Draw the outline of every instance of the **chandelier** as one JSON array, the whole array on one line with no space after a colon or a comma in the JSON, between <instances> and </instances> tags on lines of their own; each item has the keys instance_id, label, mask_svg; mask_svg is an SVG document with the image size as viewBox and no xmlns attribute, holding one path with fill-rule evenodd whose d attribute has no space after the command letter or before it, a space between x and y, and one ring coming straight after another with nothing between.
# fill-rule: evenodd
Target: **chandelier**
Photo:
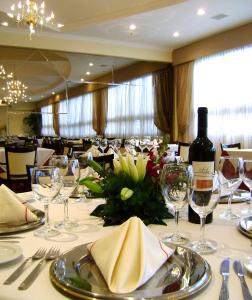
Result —
<instances>
[{"instance_id":1,"label":"chandelier","mask_svg":"<svg viewBox=\"0 0 252 300\"><path fill-rule=\"evenodd\" d=\"M33 33L35 33L35 27L39 26L53 25L54 16L54 12L50 12L50 14L46 16L45 13L45 4L46 3L42 2L39 4L34 0L28 0L24 1L19 1L18 4L12 4L10 13L8 13L8 16L15 19L17 23L21 23L25 24L29 26L30 38Z\"/></svg>"},{"instance_id":2,"label":"chandelier","mask_svg":"<svg viewBox=\"0 0 252 300\"><path fill-rule=\"evenodd\" d=\"M27 101L27 96L26 94L27 86L19 80L17 80L13 74L13 73L6 74L6 72L3 66L1 64L0 66L0 79L2 79L3 83L1 89L4 94L4 95L0 101L1 103L14 104L18 103L20 101Z\"/></svg>"}]
</instances>

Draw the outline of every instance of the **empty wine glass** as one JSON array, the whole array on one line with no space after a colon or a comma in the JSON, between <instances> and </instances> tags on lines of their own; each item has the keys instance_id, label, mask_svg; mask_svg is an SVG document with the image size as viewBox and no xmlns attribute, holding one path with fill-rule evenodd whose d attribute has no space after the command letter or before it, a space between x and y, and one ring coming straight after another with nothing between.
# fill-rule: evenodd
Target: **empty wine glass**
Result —
<instances>
[{"instance_id":1,"label":"empty wine glass","mask_svg":"<svg viewBox=\"0 0 252 300\"><path fill-rule=\"evenodd\" d=\"M188 193L189 173L188 166L181 164L165 164L161 172L160 183L162 192L167 208L174 211L175 217L175 222L176 228L175 232L170 236L162 239L167 242L171 242L177 244L184 244L188 242L188 239L182 236L179 232L178 227L179 213L188 200Z\"/></svg>"},{"instance_id":2,"label":"empty wine glass","mask_svg":"<svg viewBox=\"0 0 252 300\"><path fill-rule=\"evenodd\" d=\"M239 215L233 213L232 208L232 200L234 191L239 187L242 181L242 169L243 167L242 158L233 157L227 156L222 156L224 157L220 157L219 164L218 173L219 171L219 178L221 186L221 192L222 196L224 195L228 195L228 204L226 209L220 216L220 218L228 220L239 218Z\"/></svg>"},{"instance_id":3,"label":"empty wine glass","mask_svg":"<svg viewBox=\"0 0 252 300\"><path fill-rule=\"evenodd\" d=\"M31 183L33 192L38 195L40 200L42 200L44 204L45 218L45 225L40 228L33 233L37 236L46 237L44 238L55 236L61 233L50 225L49 212L49 205L52 200L56 197L59 192L61 184L60 181L60 175L59 168L47 166L48 167L34 167L32 172Z\"/></svg>"},{"instance_id":4,"label":"empty wine glass","mask_svg":"<svg viewBox=\"0 0 252 300\"><path fill-rule=\"evenodd\" d=\"M102 139L100 141L100 147L102 151L103 155L104 153L104 152L108 145L108 142L106 138Z\"/></svg>"},{"instance_id":5,"label":"empty wine glass","mask_svg":"<svg viewBox=\"0 0 252 300\"><path fill-rule=\"evenodd\" d=\"M189 204L192 209L199 215L201 227L200 228L200 237L199 241L190 242L189 247L198 253L203 254L207 254L215 252L217 248L217 244L215 241L207 240L205 238L205 222L207 215L213 211L217 205L220 197L220 186L218 177L217 173L194 173L191 168L190 174L189 195Z\"/></svg>"},{"instance_id":6,"label":"empty wine glass","mask_svg":"<svg viewBox=\"0 0 252 300\"><path fill-rule=\"evenodd\" d=\"M142 155L143 153L143 152L146 147L146 143L145 139L141 139L143 138L139 139L139 142L138 147L140 148Z\"/></svg>"},{"instance_id":7,"label":"empty wine glass","mask_svg":"<svg viewBox=\"0 0 252 300\"><path fill-rule=\"evenodd\" d=\"M243 181L248 188L249 188L250 192L250 197L248 210L244 211L245 214L252 214L252 160L243 160Z\"/></svg>"}]
</instances>

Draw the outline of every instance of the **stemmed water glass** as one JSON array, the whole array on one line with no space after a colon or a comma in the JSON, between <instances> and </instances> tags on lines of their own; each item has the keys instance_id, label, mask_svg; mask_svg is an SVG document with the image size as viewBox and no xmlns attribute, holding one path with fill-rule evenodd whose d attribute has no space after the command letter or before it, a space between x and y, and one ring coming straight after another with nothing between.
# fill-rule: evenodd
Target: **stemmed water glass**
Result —
<instances>
[{"instance_id":1,"label":"stemmed water glass","mask_svg":"<svg viewBox=\"0 0 252 300\"><path fill-rule=\"evenodd\" d=\"M196 173L191 169L190 173L189 196L189 204L194 211L199 215L201 227L200 232L200 237L199 241L190 242L189 247L198 253L203 254L207 254L215 252L217 248L217 244L215 241L207 240L205 238L205 223L207 215L213 211L217 205L220 197L220 188L219 179L217 173L202 173L204 172Z\"/></svg>"},{"instance_id":2,"label":"stemmed water glass","mask_svg":"<svg viewBox=\"0 0 252 300\"><path fill-rule=\"evenodd\" d=\"M99 145L101 149L103 154L104 154L104 152L108 145L108 142L106 138L100 140L100 145Z\"/></svg>"},{"instance_id":3,"label":"stemmed water glass","mask_svg":"<svg viewBox=\"0 0 252 300\"><path fill-rule=\"evenodd\" d=\"M61 185L59 168L53 167L47 166L49 167L34 167L32 172L31 183L33 192L38 195L40 200L42 200L44 204L45 218L45 225L40 228L34 232L34 235L42 237L48 238L59 235L61 233L51 226L49 216L49 205L54 198L56 197L59 192Z\"/></svg>"},{"instance_id":4,"label":"stemmed water glass","mask_svg":"<svg viewBox=\"0 0 252 300\"><path fill-rule=\"evenodd\" d=\"M248 188L249 188L250 192L249 206L247 211L243 212L246 214L252 214L252 160L243 160L243 181Z\"/></svg>"},{"instance_id":5,"label":"stemmed water glass","mask_svg":"<svg viewBox=\"0 0 252 300\"><path fill-rule=\"evenodd\" d=\"M178 227L179 213L188 200L188 193L189 173L188 166L181 164L165 164L161 172L160 180L161 190L167 207L173 211L174 211L176 228L175 232L170 236L162 239L167 242L171 242L177 244L184 244L188 242L188 239L182 236L179 232Z\"/></svg>"},{"instance_id":6,"label":"stemmed water glass","mask_svg":"<svg viewBox=\"0 0 252 300\"><path fill-rule=\"evenodd\" d=\"M228 203L227 208L220 216L220 218L228 220L239 218L239 215L233 213L232 208L232 201L233 195L235 191L240 185L242 181L243 164L242 159L242 158L233 157L229 156L222 156L224 157L220 157L219 164L218 173L219 171L219 177L221 188L221 194L224 195L228 195Z\"/></svg>"}]
</instances>

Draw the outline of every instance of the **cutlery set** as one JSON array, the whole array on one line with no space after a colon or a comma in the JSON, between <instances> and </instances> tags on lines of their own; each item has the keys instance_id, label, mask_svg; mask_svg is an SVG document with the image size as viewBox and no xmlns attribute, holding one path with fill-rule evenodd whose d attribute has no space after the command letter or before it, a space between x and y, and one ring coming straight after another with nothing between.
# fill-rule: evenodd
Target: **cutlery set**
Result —
<instances>
[{"instance_id":1,"label":"cutlery set","mask_svg":"<svg viewBox=\"0 0 252 300\"><path fill-rule=\"evenodd\" d=\"M222 276L222 284L220 293L219 300L226 300L230 299L229 297L228 284L228 280L230 272L229 267L230 269L230 260L231 259L227 258L222 261L220 268L220 272ZM240 261L239 260L235 260L233 264L233 267L236 274L240 280L243 296L244 300L252 300L252 296L249 290L244 277L244 273L242 265Z\"/></svg>"},{"instance_id":2,"label":"cutlery set","mask_svg":"<svg viewBox=\"0 0 252 300\"><path fill-rule=\"evenodd\" d=\"M7 278L4 282L5 285L8 285L14 282L23 272L30 263L36 260L41 260L31 272L18 287L19 290L26 290L35 280L39 274L40 272L48 261L55 259L59 256L60 252L59 249L52 247L46 253L46 249L42 248L38 249L33 255L25 259L25 261Z\"/></svg>"}]
</instances>

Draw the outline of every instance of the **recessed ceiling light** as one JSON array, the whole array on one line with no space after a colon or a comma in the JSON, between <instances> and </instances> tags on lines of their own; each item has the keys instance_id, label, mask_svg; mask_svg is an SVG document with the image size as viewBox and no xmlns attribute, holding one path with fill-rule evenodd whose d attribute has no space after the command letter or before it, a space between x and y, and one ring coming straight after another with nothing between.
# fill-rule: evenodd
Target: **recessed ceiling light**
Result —
<instances>
[{"instance_id":1,"label":"recessed ceiling light","mask_svg":"<svg viewBox=\"0 0 252 300\"><path fill-rule=\"evenodd\" d=\"M57 27L60 28L64 27L64 24L59 23L58 22Z\"/></svg>"},{"instance_id":2,"label":"recessed ceiling light","mask_svg":"<svg viewBox=\"0 0 252 300\"><path fill-rule=\"evenodd\" d=\"M135 24L131 24L129 27L130 30L135 30L136 29L136 25Z\"/></svg>"},{"instance_id":3,"label":"recessed ceiling light","mask_svg":"<svg viewBox=\"0 0 252 300\"><path fill-rule=\"evenodd\" d=\"M41 95L41 99L42 98L45 96Z\"/></svg>"},{"instance_id":4,"label":"recessed ceiling light","mask_svg":"<svg viewBox=\"0 0 252 300\"><path fill-rule=\"evenodd\" d=\"M84 78L81 78L81 82L84 82Z\"/></svg>"},{"instance_id":5,"label":"recessed ceiling light","mask_svg":"<svg viewBox=\"0 0 252 300\"><path fill-rule=\"evenodd\" d=\"M8 26L8 22L2 22L1 25L7 27Z\"/></svg>"},{"instance_id":6,"label":"recessed ceiling light","mask_svg":"<svg viewBox=\"0 0 252 300\"><path fill-rule=\"evenodd\" d=\"M91 61L89 64L89 66L93 66L94 65Z\"/></svg>"},{"instance_id":7,"label":"recessed ceiling light","mask_svg":"<svg viewBox=\"0 0 252 300\"><path fill-rule=\"evenodd\" d=\"M201 16L205 15L205 10L202 8L201 8L197 10L197 15Z\"/></svg>"},{"instance_id":8,"label":"recessed ceiling light","mask_svg":"<svg viewBox=\"0 0 252 300\"><path fill-rule=\"evenodd\" d=\"M174 38L175 37L179 37L180 35L180 33L176 31L176 32L173 33Z\"/></svg>"},{"instance_id":9,"label":"recessed ceiling light","mask_svg":"<svg viewBox=\"0 0 252 300\"><path fill-rule=\"evenodd\" d=\"M53 90L52 95L55 95L55 92Z\"/></svg>"},{"instance_id":10,"label":"recessed ceiling light","mask_svg":"<svg viewBox=\"0 0 252 300\"><path fill-rule=\"evenodd\" d=\"M14 15L11 13L7 13L7 14L10 18L14 18Z\"/></svg>"},{"instance_id":11,"label":"recessed ceiling light","mask_svg":"<svg viewBox=\"0 0 252 300\"><path fill-rule=\"evenodd\" d=\"M87 70L86 75L90 75L90 72L88 71Z\"/></svg>"},{"instance_id":12,"label":"recessed ceiling light","mask_svg":"<svg viewBox=\"0 0 252 300\"><path fill-rule=\"evenodd\" d=\"M32 100L32 97L29 97L29 100Z\"/></svg>"}]
</instances>

